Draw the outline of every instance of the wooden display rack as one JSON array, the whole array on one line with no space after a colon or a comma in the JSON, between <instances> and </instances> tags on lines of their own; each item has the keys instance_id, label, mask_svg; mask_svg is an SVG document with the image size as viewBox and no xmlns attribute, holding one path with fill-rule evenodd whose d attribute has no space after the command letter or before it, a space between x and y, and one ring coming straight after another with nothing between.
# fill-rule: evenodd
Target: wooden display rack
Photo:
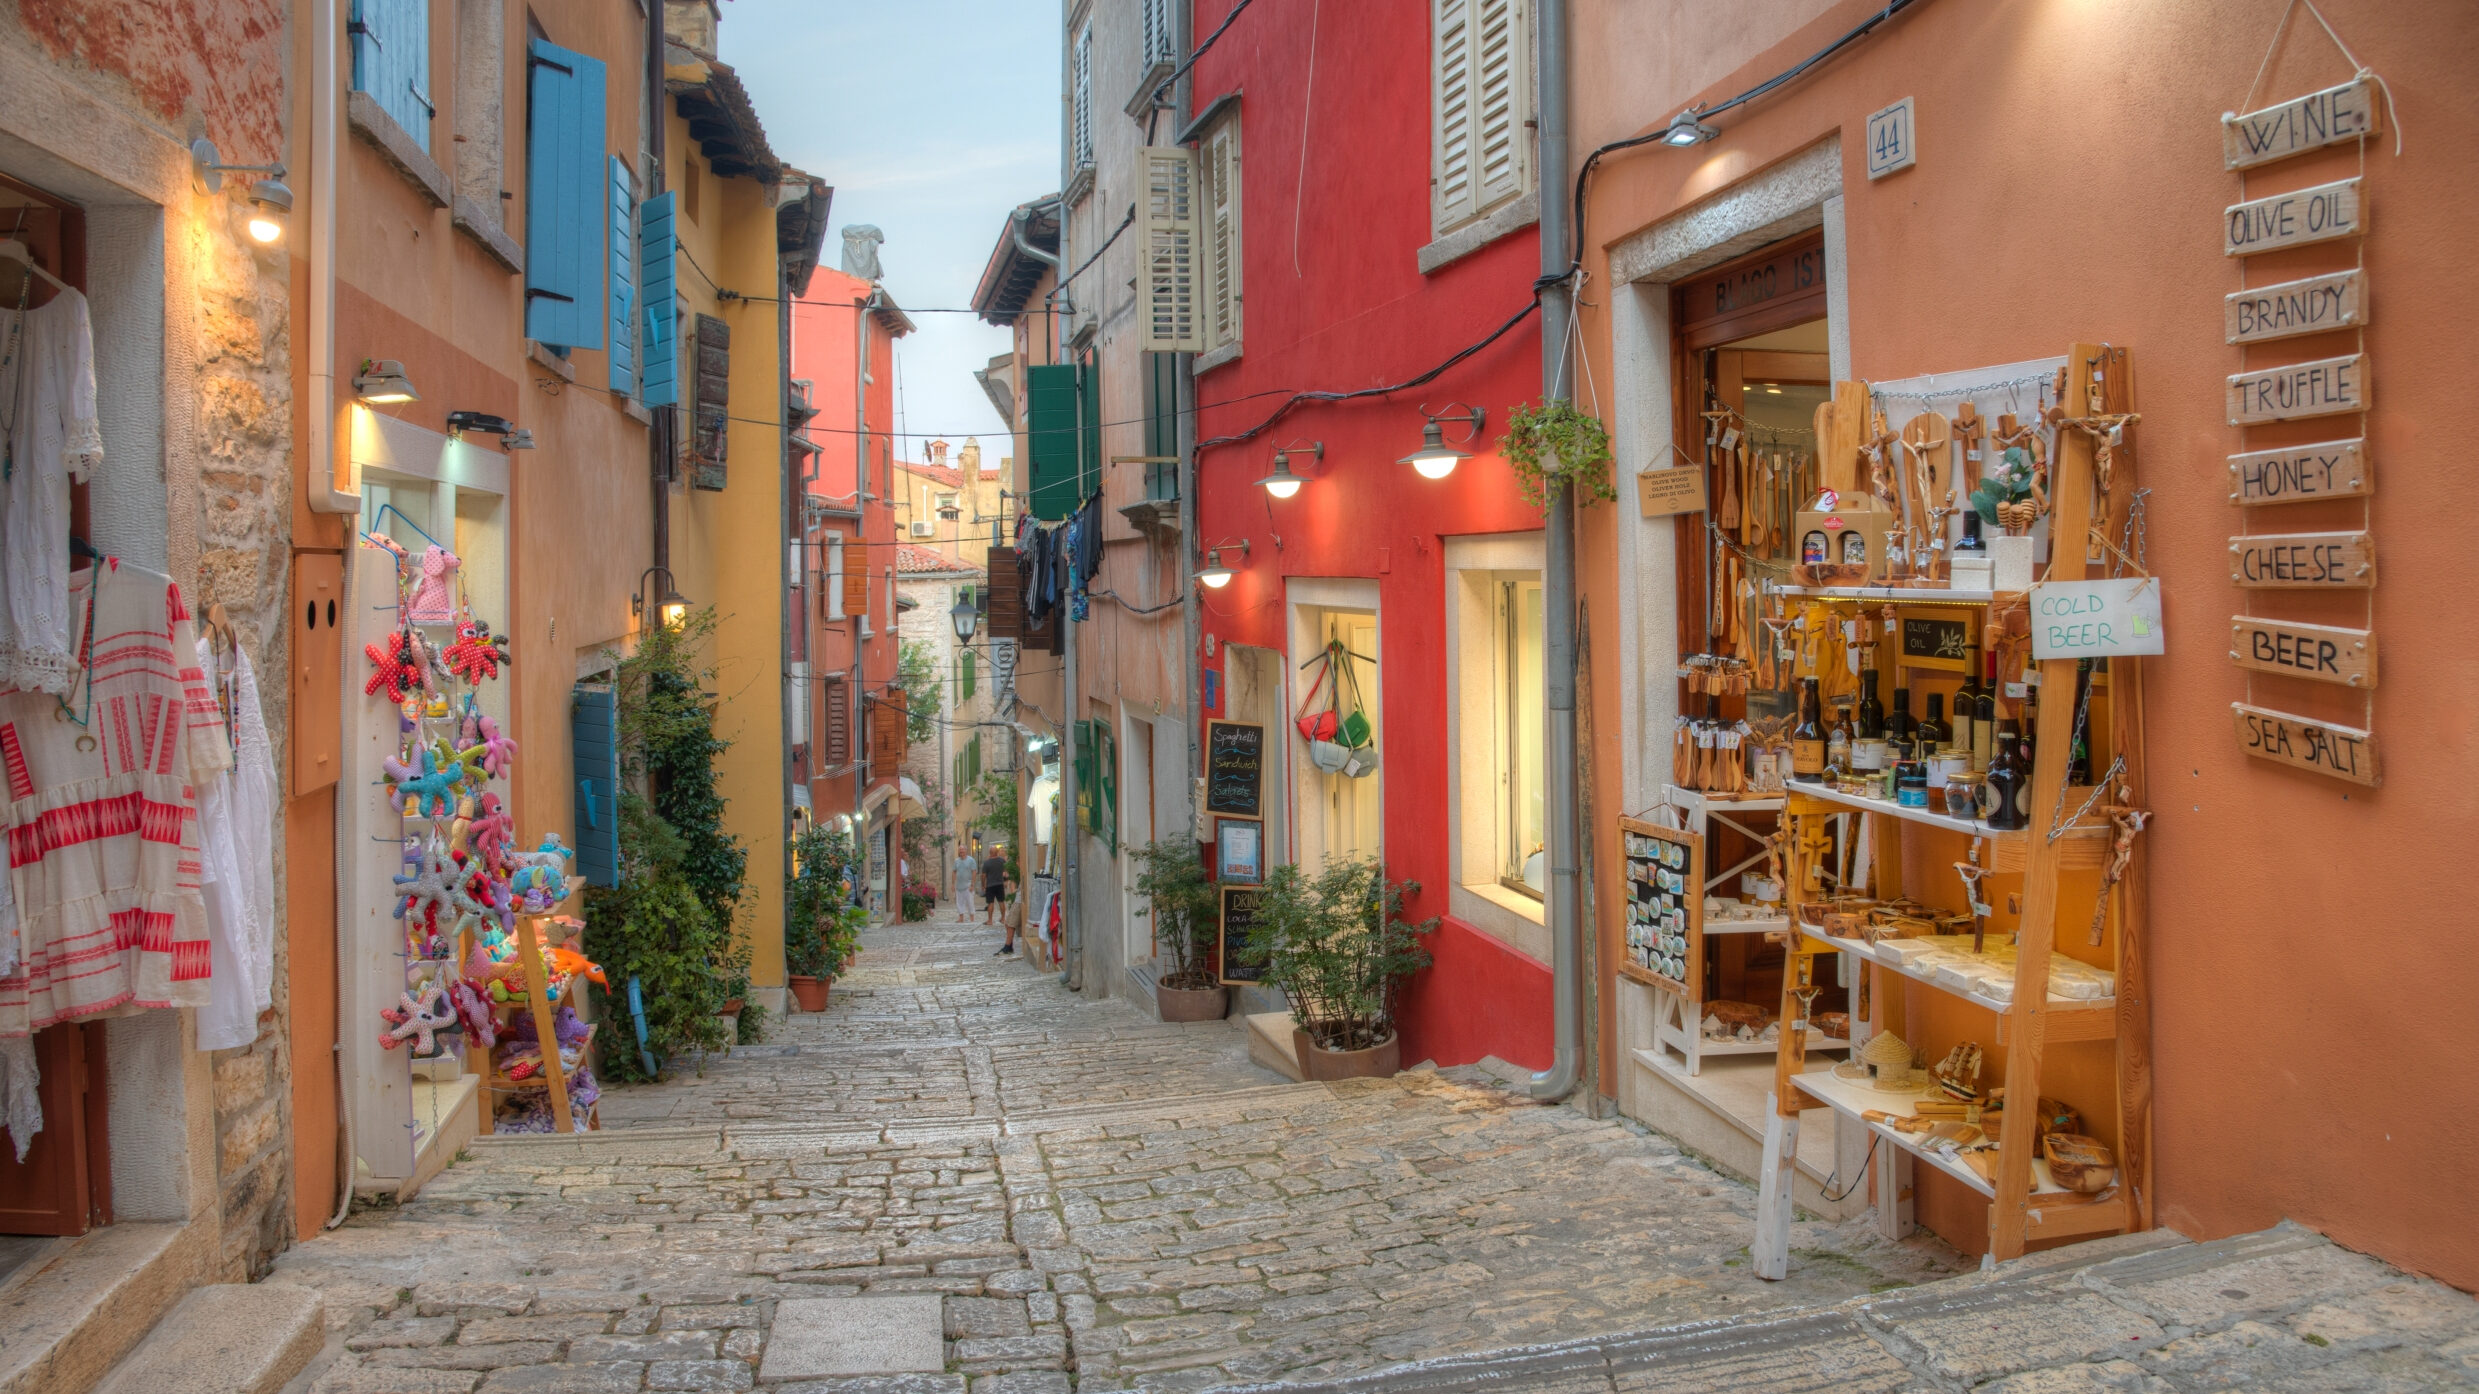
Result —
<instances>
[{"instance_id":1,"label":"wooden display rack","mask_svg":"<svg viewBox=\"0 0 2479 1394\"><path fill-rule=\"evenodd\" d=\"M1967 820L1816 789L1792 789L1784 815L1790 827L1786 893L1793 906L1781 1020L1801 1015L1797 988L1817 983L1819 959L1852 953L1870 979L1871 1021L1852 1021L1855 1048L1884 1023L1890 989L1906 979L1925 983L1992 1017L1987 1049L1991 1061L2002 1053L2009 1111L1991 1178L1863 1113L1908 1114L1911 1100L1825 1073L1804 1073L1805 1032L1781 1032L1765 1133L1754 1265L1761 1278L1785 1278L1800 1110L1822 1106L1875 1142L1873 1190L1881 1231L1898 1239L1910 1230L1913 1164L1923 1162L1989 1199L1990 1257L2002 1261L2021 1256L2028 1243L2144 1230L2152 1225L2149 1001L2140 954L2144 932L2144 853L2140 837L2112 904L2115 998L2072 1002L2049 996L2051 960L2061 924L2079 932L2095 907L2060 907L2061 871L2097 866L2107 847L2106 827L2059 832L2087 793L2066 788L2075 715L2070 699L2039 704L2029 829L1997 834ZM2021 873L2021 909L2011 1001L2002 1002L1901 969L1866 943L1828 935L1800 921L1797 907L1812 899L1808 876L1825 849L1825 819L1856 810L1869 819L1875 862L1898 883L1905 825L1976 835L1993 874ZM2116 1180L2097 1195L2076 1194L2054 1184L2036 1153L2034 1114L2050 1045L2096 1049L2111 1049L2115 1098L2087 1120L2115 1122ZM2135 492L2131 451L2116 451L2106 517L2095 517L2095 449L2089 434L2063 429L2052 474L2050 581L2088 577L2088 533L2116 538ZM2127 803L2140 806L2145 798L2141 659L2116 657L2109 662L2110 748L2123 759ZM2125 351L2077 343L2068 356L2067 414L2078 417L2127 412L2130 394ZM2073 694L2077 664L2069 658L2040 663L2043 692ZM1883 604L1885 587L1808 593ZM2086 388L2100 386L2100 410L2092 411Z\"/></svg>"},{"instance_id":2,"label":"wooden display rack","mask_svg":"<svg viewBox=\"0 0 2479 1394\"><path fill-rule=\"evenodd\" d=\"M547 1087L556 1135L571 1135L575 1130L567 1077L554 1027L557 1006L574 1003L583 974L572 975L557 1002L549 995L541 924L550 914L519 915L515 936L526 981L526 1001L493 1007L511 1014L521 1008L528 1011L542 1047L542 1073L522 1081L502 1074L486 1050L468 1052L467 1072L482 1075L482 1132L493 1132L498 1097ZM590 1063L598 1023L589 1024L579 1058ZM587 1109L587 1130L599 1131L599 1103ZM472 946L461 945L460 963ZM580 882L572 877L571 890Z\"/></svg>"}]
</instances>

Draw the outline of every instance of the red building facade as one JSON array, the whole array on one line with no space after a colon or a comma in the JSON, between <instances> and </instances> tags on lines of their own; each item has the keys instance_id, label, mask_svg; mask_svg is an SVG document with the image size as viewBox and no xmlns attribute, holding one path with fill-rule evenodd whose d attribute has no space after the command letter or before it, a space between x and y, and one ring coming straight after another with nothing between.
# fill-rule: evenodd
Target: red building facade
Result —
<instances>
[{"instance_id":1,"label":"red building facade","mask_svg":"<svg viewBox=\"0 0 2479 1394\"><path fill-rule=\"evenodd\" d=\"M1213 550L1237 574L1203 596L1202 717L1267 724L1267 860L1316 867L1329 855L1380 854L1391 877L1420 883L1406 914L1444 918L1403 1006L1403 1060L1463 1064L1490 1055L1545 1069L1552 1053L1549 942L1538 894L1540 731L1539 626L1542 520L1495 449L1509 411L1541 391L1539 320L1525 317L1539 256L1531 143L1530 36L1520 7L1497 0L1369 0L1316 13L1247 14L1195 64L1187 141L1197 149L1208 349L1197 358L1197 560ZM1332 639L1354 655L1343 707L1359 692L1374 724L1381 768L1363 779L1319 771L1292 722L1320 674L1310 664ZM1441 480L1401 462L1448 409L1441 436L1473 454ZM1359 392L1415 379L1495 333L1498 337L1424 384L1340 402L1292 401L1293 392ZM1305 483L1286 499L1261 486L1280 449ZM1213 34L1229 0L1202 0L1191 15L1194 35Z\"/></svg>"}]
</instances>

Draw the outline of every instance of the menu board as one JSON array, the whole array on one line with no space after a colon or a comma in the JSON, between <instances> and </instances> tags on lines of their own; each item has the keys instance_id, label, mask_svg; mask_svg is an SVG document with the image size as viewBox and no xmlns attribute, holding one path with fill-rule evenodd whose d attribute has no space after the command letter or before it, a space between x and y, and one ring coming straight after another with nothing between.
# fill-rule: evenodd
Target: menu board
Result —
<instances>
[{"instance_id":1,"label":"menu board","mask_svg":"<svg viewBox=\"0 0 2479 1394\"><path fill-rule=\"evenodd\" d=\"M1226 885L1221 888L1220 979L1226 985L1254 983L1264 980L1269 965L1265 956L1251 948L1250 939L1257 927L1259 906L1264 893L1261 887Z\"/></svg>"},{"instance_id":2,"label":"menu board","mask_svg":"<svg viewBox=\"0 0 2479 1394\"><path fill-rule=\"evenodd\" d=\"M1620 818L1626 887L1625 964L1631 975L1691 998L1698 997L1701 977L1703 877L1701 841L1695 835L1628 818Z\"/></svg>"},{"instance_id":3,"label":"menu board","mask_svg":"<svg viewBox=\"0 0 2479 1394\"><path fill-rule=\"evenodd\" d=\"M1262 817L1262 768L1265 728L1259 724L1209 720L1206 751L1206 811L1253 818Z\"/></svg>"}]
</instances>

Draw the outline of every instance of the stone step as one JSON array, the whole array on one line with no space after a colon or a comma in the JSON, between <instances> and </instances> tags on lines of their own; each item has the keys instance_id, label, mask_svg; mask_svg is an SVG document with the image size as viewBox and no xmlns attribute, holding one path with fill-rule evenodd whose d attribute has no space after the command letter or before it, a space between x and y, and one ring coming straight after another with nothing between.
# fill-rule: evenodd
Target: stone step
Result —
<instances>
[{"instance_id":1,"label":"stone step","mask_svg":"<svg viewBox=\"0 0 2479 1394\"><path fill-rule=\"evenodd\" d=\"M1250 1058L1255 1063L1295 1081L1303 1080L1292 1034L1294 1027L1291 1013L1285 1010L1251 1014L1246 1017Z\"/></svg>"},{"instance_id":2,"label":"stone step","mask_svg":"<svg viewBox=\"0 0 2479 1394\"><path fill-rule=\"evenodd\" d=\"M95 1388L95 1394L275 1394L319 1352L324 1338L323 1301L318 1292L303 1286L273 1283L204 1285L190 1292Z\"/></svg>"}]
</instances>

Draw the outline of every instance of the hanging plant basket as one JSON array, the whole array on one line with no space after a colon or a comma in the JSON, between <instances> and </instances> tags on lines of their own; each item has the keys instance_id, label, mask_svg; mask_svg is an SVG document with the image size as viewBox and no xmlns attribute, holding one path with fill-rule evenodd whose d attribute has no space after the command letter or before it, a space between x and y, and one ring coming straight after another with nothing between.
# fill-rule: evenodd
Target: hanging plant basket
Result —
<instances>
[{"instance_id":1,"label":"hanging plant basket","mask_svg":"<svg viewBox=\"0 0 2479 1394\"><path fill-rule=\"evenodd\" d=\"M1508 461L1527 504L1543 509L1559 481L1569 484L1578 505L1616 499L1611 443L1608 431L1598 419L1567 402L1544 399L1533 405L1515 407L1508 417L1508 431L1499 443L1500 454Z\"/></svg>"}]
</instances>

